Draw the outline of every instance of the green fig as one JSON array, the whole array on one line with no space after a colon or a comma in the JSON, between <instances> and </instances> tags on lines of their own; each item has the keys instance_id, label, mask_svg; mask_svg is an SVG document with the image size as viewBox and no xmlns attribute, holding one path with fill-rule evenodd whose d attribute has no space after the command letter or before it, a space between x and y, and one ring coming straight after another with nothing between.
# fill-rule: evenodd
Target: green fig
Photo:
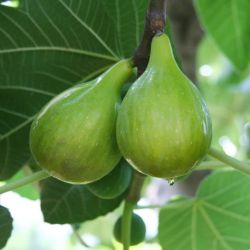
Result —
<instances>
[{"instance_id":1,"label":"green fig","mask_svg":"<svg viewBox=\"0 0 250 250\"><path fill-rule=\"evenodd\" d=\"M98 197L104 199L113 199L119 196L126 191L131 181L132 177L132 169L128 162L126 161L122 158L115 168L107 175L102 178L101 179L91 183L87 184L86 186L90 192L91 192Z\"/></svg>"},{"instance_id":2,"label":"green fig","mask_svg":"<svg viewBox=\"0 0 250 250\"><path fill-rule=\"evenodd\" d=\"M204 156L208 151L211 141L211 124L209 115L205 104L197 88L183 73L179 68L174 58L169 38L166 34L155 35L152 41L149 63L145 71L132 86L125 97L120 108L117 121L117 141L122 154L133 167L144 174L156 177L164 178L171 180L178 176L184 175L190 171Z\"/></svg>"},{"instance_id":3,"label":"green fig","mask_svg":"<svg viewBox=\"0 0 250 250\"><path fill-rule=\"evenodd\" d=\"M116 141L115 133L115 129L118 107L121 101L120 93L122 86L132 73L132 67L129 60L122 60L116 64L88 85L79 85L68 90L56 97L45 106L33 122L30 133L30 147L34 158L39 165L49 172L50 175L63 181L71 183L87 183L95 181L108 174L116 165L119 161L121 157Z\"/></svg>"},{"instance_id":4,"label":"green fig","mask_svg":"<svg viewBox=\"0 0 250 250\"><path fill-rule=\"evenodd\" d=\"M134 213L132 215L131 221L130 240L130 245L136 245L144 241L146 232L146 227L144 222L142 218L138 215ZM113 232L115 238L118 242L122 243L122 217L119 217L115 224Z\"/></svg>"}]
</instances>

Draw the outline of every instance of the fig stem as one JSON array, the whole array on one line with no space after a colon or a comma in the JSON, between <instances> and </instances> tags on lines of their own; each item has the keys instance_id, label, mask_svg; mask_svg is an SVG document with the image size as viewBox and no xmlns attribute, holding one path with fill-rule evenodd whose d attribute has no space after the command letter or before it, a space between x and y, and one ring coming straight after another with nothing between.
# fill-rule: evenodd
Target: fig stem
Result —
<instances>
[{"instance_id":1,"label":"fig stem","mask_svg":"<svg viewBox=\"0 0 250 250\"><path fill-rule=\"evenodd\" d=\"M13 190L31 183L39 181L48 177L49 177L49 175L46 171L42 170L40 171L39 171L23 178L12 183L6 184L4 186L0 187L0 194L2 194L6 192L11 191Z\"/></svg>"},{"instance_id":2,"label":"fig stem","mask_svg":"<svg viewBox=\"0 0 250 250\"><path fill-rule=\"evenodd\" d=\"M249 164L238 160L230 156L229 156L222 152L216 149L212 148L209 149L208 155L226 164L227 165L232 167L248 175L250 175L250 166Z\"/></svg>"},{"instance_id":3,"label":"fig stem","mask_svg":"<svg viewBox=\"0 0 250 250\"><path fill-rule=\"evenodd\" d=\"M144 33L143 34L142 39L139 45L135 51L133 57L134 64L137 66L138 70L138 76L140 76L145 70L148 63L150 51L151 43L153 36L156 34L164 32L165 28L166 20L166 0L150 0L148 10L145 19Z\"/></svg>"},{"instance_id":4,"label":"fig stem","mask_svg":"<svg viewBox=\"0 0 250 250\"><path fill-rule=\"evenodd\" d=\"M123 250L128 250L130 245L131 225L131 221L133 210L137 203L140 198L141 189L142 189L145 178L145 176L135 170L134 170L133 174L133 178L127 195L125 201L123 213L122 218L122 236Z\"/></svg>"},{"instance_id":5,"label":"fig stem","mask_svg":"<svg viewBox=\"0 0 250 250\"><path fill-rule=\"evenodd\" d=\"M131 227L131 223L133 210L136 204L136 203L126 200L125 201L124 208L122 218L122 234L123 250L129 250L130 243Z\"/></svg>"}]
</instances>

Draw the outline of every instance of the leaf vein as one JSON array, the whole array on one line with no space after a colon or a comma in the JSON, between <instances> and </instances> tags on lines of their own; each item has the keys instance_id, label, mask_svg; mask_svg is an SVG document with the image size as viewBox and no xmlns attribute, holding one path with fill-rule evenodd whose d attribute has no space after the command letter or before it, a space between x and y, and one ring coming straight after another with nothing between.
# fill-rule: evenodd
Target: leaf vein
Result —
<instances>
[{"instance_id":1,"label":"leaf vein","mask_svg":"<svg viewBox=\"0 0 250 250\"><path fill-rule=\"evenodd\" d=\"M87 30L95 37L106 50L110 52L113 57L118 60L119 58L110 47L106 44L104 40L102 40L100 36L89 26L73 12L62 0L59 0L59 1L72 16Z\"/></svg>"}]
</instances>

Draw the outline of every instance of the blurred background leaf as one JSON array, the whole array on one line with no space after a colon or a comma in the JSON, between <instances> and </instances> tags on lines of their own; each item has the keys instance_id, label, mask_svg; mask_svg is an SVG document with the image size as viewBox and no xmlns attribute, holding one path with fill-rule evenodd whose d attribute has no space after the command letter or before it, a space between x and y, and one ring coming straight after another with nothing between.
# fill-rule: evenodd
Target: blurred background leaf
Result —
<instances>
[{"instance_id":1,"label":"blurred background leaf","mask_svg":"<svg viewBox=\"0 0 250 250\"><path fill-rule=\"evenodd\" d=\"M244 127L250 120L250 72L250 68L240 71L235 70L231 63L223 54L209 36L204 36L197 53L197 77L200 84L199 85L207 104L212 118L213 126L213 146L222 148L229 155L238 157L241 159L246 159L246 147L243 141Z\"/></svg>"},{"instance_id":2,"label":"blurred background leaf","mask_svg":"<svg viewBox=\"0 0 250 250\"><path fill-rule=\"evenodd\" d=\"M196 8L201 21L205 28L208 33L212 38L221 50L231 61L236 67L240 69L245 69L249 65L250 51L249 35L250 27L249 15L250 11L250 0L220 0L216 1L204 0L196 0Z\"/></svg>"}]
</instances>

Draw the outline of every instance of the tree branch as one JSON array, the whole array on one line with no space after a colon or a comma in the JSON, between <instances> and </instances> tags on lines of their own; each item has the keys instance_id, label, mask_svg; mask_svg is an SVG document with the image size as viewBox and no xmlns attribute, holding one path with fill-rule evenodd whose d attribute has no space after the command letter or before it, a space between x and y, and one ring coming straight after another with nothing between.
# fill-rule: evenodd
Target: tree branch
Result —
<instances>
[{"instance_id":1,"label":"tree branch","mask_svg":"<svg viewBox=\"0 0 250 250\"><path fill-rule=\"evenodd\" d=\"M144 31L141 43L135 51L133 58L134 64L137 66L138 70L138 76L140 76L145 70L148 63L150 51L151 42L153 37L156 33L163 32L164 32L166 21L166 0L150 0L149 6L148 9L145 20L145 24Z\"/></svg>"}]
</instances>

